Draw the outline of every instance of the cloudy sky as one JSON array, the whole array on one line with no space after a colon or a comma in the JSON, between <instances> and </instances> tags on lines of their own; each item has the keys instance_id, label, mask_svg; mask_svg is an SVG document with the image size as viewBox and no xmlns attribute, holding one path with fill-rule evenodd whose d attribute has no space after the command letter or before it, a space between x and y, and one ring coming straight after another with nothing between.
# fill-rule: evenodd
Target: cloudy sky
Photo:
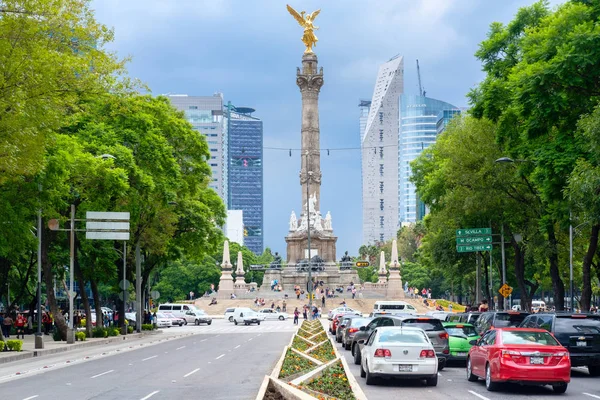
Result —
<instances>
[{"instance_id":1,"label":"cloudy sky","mask_svg":"<svg viewBox=\"0 0 600 400\"><path fill-rule=\"evenodd\" d=\"M123 57L130 56L129 73L147 84L154 94L170 93L208 96L221 91L235 106L251 106L264 122L264 147L300 148L300 125L301 97L295 82L296 67L300 65L304 47L300 40L302 29L286 10L284 0L93 0L97 19L115 30L115 41L108 47ZM531 4L533 0L346 0L342 1L288 0L297 11L323 9L316 20L318 41L315 51L324 70L325 83L320 98L321 145L323 149L359 147L358 101L371 98L379 64L398 54L404 56L405 93L419 94L415 60L419 59L422 81L428 96L449 102L459 107L467 106L465 94L483 78L480 65L473 55L493 21L509 22L520 7ZM334 151L322 157L321 212L332 212L334 232L338 235L338 259L345 249L354 255L361 244L361 189L360 150ZM264 226L265 246L284 254L289 215L293 209L298 215L301 201L299 179L299 152L264 150ZM552 0L553 6L562 1Z\"/></svg>"}]
</instances>

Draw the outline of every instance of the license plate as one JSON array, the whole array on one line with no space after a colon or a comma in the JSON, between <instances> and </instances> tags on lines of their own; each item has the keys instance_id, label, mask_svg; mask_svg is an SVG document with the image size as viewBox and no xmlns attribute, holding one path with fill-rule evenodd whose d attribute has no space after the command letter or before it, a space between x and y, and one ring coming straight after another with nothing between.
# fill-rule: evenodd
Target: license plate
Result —
<instances>
[{"instance_id":1,"label":"license plate","mask_svg":"<svg viewBox=\"0 0 600 400\"><path fill-rule=\"evenodd\" d=\"M412 372L413 368L413 366L411 365L395 365L395 367L396 371L401 372Z\"/></svg>"},{"instance_id":2,"label":"license plate","mask_svg":"<svg viewBox=\"0 0 600 400\"><path fill-rule=\"evenodd\" d=\"M577 341L576 343L577 347L585 347L587 346L587 342L583 341Z\"/></svg>"},{"instance_id":3,"label":"license plate","mask_svg":"<svg viewBox=\"0 0 600 400\"><path fill-rule=\"evenodd\" d=\"M544 364L544 357L530 357L530 364Z\"/></svg>"},{"instance_id":4,"label":"license plate","mask_svg":"<svg viewBox=\"0 0 600 400\"><path fill-rule=\"evenodd\" d=\"M456 355L458 357L465 357L467 356L467 352L457 352Z\"/></svg>"}]
</instances>

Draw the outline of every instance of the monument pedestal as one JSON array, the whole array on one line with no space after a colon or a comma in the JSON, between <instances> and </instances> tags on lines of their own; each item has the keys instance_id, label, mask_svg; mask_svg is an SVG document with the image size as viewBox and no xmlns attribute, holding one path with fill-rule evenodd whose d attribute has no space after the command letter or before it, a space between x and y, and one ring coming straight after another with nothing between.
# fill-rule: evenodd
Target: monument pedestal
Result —
<instances>
[{"instance_id":1,"label":"monument pedestal","mask_svg":"<svg viewBox=\"0 0 600 400\"><path fill-rule=\"evenodd\" d=\"M335 263L336 259L336 247L337 237L332 235L330 236L319 235L311 230L311 251L310 257L318 256L322 258L325 263ZM306 232L301 232L289 235L285 238L287 245L287 260L288 264L296 264L301 260L308 259L308 238Z\"/></svg>"}]
</instances>

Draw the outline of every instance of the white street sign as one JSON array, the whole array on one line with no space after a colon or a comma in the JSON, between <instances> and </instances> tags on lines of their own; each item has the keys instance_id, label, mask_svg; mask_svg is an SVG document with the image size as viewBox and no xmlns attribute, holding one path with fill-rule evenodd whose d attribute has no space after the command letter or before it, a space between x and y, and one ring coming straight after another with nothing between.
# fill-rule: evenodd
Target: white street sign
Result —
<instances>
[{"instance_id":1,"label":"white street sign","mask_svg":"<svg viewBox=\"0 0 600 400\"><path fill-rule=\"evenodd\" d=\"M130 212L95 212L87 211L86 214L86 220L113 220L130 221Z\"/></svg>"},{"instance_id":2,"label":"white street sign","mask_svg":"<svg viewBox=\"0 0 600 400\"><path fill-rule=\"evenodd\" d=\"M112 230L129 231L130 226L129 222L109 222L101 221L103 222L95 221L86 221L86 230L96 231L97 230L101 231L106 230Z\"/></svg>"},{"instance_id":3,"label":"white street sign","mask_svg":"<svg viewBox=\"0 0 600 400\"><path fill-rule=\"evenodd\" d=\"M86 231L86 239L114 240L130 240L130 232L124 232L106 231L102 232L92 231Z\"/></svg>"}]
</instances>

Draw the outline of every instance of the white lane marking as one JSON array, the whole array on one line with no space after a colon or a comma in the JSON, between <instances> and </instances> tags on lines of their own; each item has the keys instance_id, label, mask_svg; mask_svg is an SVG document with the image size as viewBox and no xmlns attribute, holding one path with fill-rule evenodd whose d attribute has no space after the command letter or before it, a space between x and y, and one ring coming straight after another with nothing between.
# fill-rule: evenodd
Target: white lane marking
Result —
<instances>
[{"instance_id":1,"label":"white lane marking","mask_svg":"<svg viewBox=\"0 0 600 400\"><path fill-rule=\"evenodd\" d=\"M221 354L221 355L215 358L215 360L217 360L225 356L225 354Z\"/></svg>"},{"instance_id":2,"label":"white lane marking","mask_svg":"<svg viewBox=\"0 0 600 400\"><path fill-rule=\"evenodd\" d=\"M29 400L39 397L39 395L33 395L35 396L31 396L24 399L22 400Z\"/></svg>"},{"instance_id":3,"label":"white lane marking","mask_svg":"<svg viewBox=\"0 0 600 400\"><path fill-rule=\"evenodd\" d=\"M196 369L190 372L183 376L185 378L195 373L201 369L199 368Z\"/></svg>"},{"instance_id":4,"label":"white lane marking","mask_svg":"<svg viewBox=\"0 0 600 400\"><path fill-rule=\"evenodd\" d=\"M108 374L112 372L114 372L114 370L110 370L93 376L91 377L90 378L90 379L94 379L101 376Z\"/></svg>"},{"instance_id":5,"label":"white lane marking","mask_svg":"<svg viewBox=\"0 0 600 400\"><path fill-rule=\"evenodd\" d=\"M139 400L146 400L153 396L154 395L160 392L158 391L160 390L157 390L144 397Z\"/></svg>"},{"instance_id":6,"label":"white lane marking","mask_svg":"<svg viewBox=\"0 0 600 400\"><path fill-rule=\"evenodd\" d=\"M234 349L236 349L240 347L241 347L241 345L237 345Z\"/></svg>"},{"instance_id":7,"label":"white lane marking","mask_svg":"<svg viewBox=\"0 0 600 400\"><path fill-rule=\"evenodd\" d=\"M589 396L593 398L600 399L600 396L594 395L589 393L583 392L582 394Z\"/></svg>"},{"instance_id":8,"label":"white lane marking","mask_svg":"<svg viewBox=\"0 0 600 400\"><path fill-rule=\"evenodd\" d=\"M180 350L186 347L187 346L182 346L178 348L176 348L176 350Z\"/></svg>"},{"instance_id":9,"label":"white lane marking","mask_svg":"<svg viewBox=\"0 0 600 400\"><path fill-rule=\"evenodd\" d=\"M207 340L208 339L204 339L199 342L203 342Z\"/></svg>"},{"instance_id":10,"label":"white lane marking","mask_svg":"<svg viewBox=\"0 0 600 400\"><path fill-rule=\"evenodd\" d=\"M142 359L142 361L146 361L157 357L157 355L155 355L144 359Z\"/></svg>"},{"instance_id":11,"label":"white lane marking","mask_svg":"<svg viewBox=\"0 0 600 400\"><path fill-rule=\"evenodd\" d=\"M468 392L479 398L483 400L490 400L490 399L475 392L471 390L468 391Z\"/></svg>"},{"instance_id":12,"label":"white lane marking","mask_svg":"<svg viewBox=\"0 0 600 400\"><path fill-rule=\"evenodd\" d=\"M254 338L249 338L248 341L252 340Z\"/></svg>"}]
</instances>

